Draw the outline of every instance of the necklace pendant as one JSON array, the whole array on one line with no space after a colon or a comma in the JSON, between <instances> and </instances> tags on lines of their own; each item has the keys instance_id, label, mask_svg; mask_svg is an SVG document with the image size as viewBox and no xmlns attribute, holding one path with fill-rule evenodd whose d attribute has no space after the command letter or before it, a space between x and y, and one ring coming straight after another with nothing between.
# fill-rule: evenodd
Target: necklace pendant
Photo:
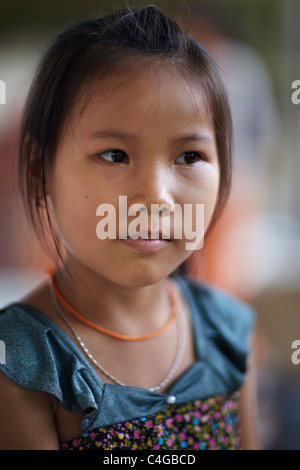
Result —
<instances>
[{"instance_id":1,"label":"necklace pendant","mask_svg":"<svg viewBox=\"0 0 300 470\"><path fill-rule=\"evenodd\" d=\"M168 404L175 404L176 402L176 397L173 395L169 395L166 400Z\"/></svg>"}]
</instances>

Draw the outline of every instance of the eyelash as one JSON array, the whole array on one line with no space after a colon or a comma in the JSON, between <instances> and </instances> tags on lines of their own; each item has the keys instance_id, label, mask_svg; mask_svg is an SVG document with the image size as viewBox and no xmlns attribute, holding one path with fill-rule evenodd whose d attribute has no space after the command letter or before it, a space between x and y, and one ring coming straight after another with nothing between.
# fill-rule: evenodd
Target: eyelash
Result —
<instances>
[{"instance_id":1,"label":"eyelash","mask_svg":"<svg viewBox=\"0 0 300 470\"><path fill-rule=\"evenodd\" d=\"M104 152L98 153L98 157L107 161L109 161L112 163L128 163L129 159L127 155L124 151L117 149L112 149ZM204 158L201 153L193 151L189 151L181 154L177 157L175 161L181 157L185 157L188 155L192 155L194 159L198 160L204 160ZM110 154L111 154L112 158L117 158L117 160L113 161L109 160L108 158L104 158L104 156ZM188 163L186 162L182 163L189 166L196 163L197 162L193 161ZM120 159L123 158L122 160Z\"/></svg>"},{"instance_id":2,"label":"eyelash","mask_svg":"<svg viewBox=\"0 0 300 470\"><path fill-rule=\"evenodd\" d=\"M107 161L110 161L107 159L102 157L107 154L111 154L120 155L117 158L120 158L120 156L121 153L123 157L127 157L127 159L126 161L122 160L112 161L112 163L128 163L126 162L130 160L129 159L125 152L124 152L121 150L116 149L113 149L102 152L99 155L98 153L99 158L101 158Z\"/></svg>"}]
</instances>

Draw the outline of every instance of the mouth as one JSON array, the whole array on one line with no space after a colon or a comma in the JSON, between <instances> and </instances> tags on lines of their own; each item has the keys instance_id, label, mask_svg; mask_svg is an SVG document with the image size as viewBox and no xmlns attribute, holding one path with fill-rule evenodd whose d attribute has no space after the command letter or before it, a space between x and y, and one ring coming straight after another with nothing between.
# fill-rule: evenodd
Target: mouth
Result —
<instances>
[{"instance_id":1,"label":"mouth","mask_svg":"<svg viewBox=\"0 0 300 470\"><path fill-rule=\"evenodd\" d=\"M138 238L145 240L162 240L171 241L170 236L169 234L166 234L161 231L155 232L153 232L149 230L148 232L142 232L138 234L134 234L138 236ZM136 238L134 235L132 238Z\"/></svg>"},{"instance_id":2,"label":"mouth","mask_svg":"<svg viewBox=\"0 0 300 470\"><path fill-rule=\"evenodd\" d=\"M133 249L144 252L155 252L167 247L171 243L171 239L164 236L163 232L154 233L149 232L142 234L143 233L136 234L136 239L134 236L122 239L119 240L126 246Z\"/></svg>"}]
</instances>

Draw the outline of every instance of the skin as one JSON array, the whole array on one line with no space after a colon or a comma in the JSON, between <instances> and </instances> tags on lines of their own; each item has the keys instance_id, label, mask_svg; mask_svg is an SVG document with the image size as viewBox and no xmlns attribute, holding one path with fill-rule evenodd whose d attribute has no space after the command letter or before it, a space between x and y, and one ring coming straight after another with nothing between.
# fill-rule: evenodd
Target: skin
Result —
<instances>
[{"instance_id":1,"label":"skin","mask_svg":"<svg viewBox=\"0 0 300 470\"><path fill-rule=\"evenodd\" d=\"M171 241L159 252L146 252L134 249L119 239L99 240L96 235L96 207L102 203L111 203L117 208L119 195L127 195L129 205L136 203L143 204L150 209L150 204L190 204L203 203L205 207L205 226L207 230L215 208L219 186L219 165L213 125L205 106L201 89L190 85L172 70L149 68L133 75L122 75L122 81L110 91L106 83L96 82L90 99L83 106L81 99L76 103L70 120L66 123L57 148L55 163L47 179L48 203L65 248L67 264L72 274L72 280L63 267L55 274L55 282L63 297L88 319L110 330L127 335L140 335L158 328L166 322L170 314L170 305L166 290L165 278L192 253L185 249L185 239ZM66 412L54 398L40 392L24 390L1 375L0 400L0 419L7 423L5 434L0 430L0 443L6 449L20 448L31 449L57 449L59 441L68 440L81 435L80 422L82 416ZM128 385L148 388L159 382L172 363L177 343L176 323L161 335L148 341L124 343L103 335L99 342L99 333L87 327L74 317L72 323L95 357L114 375ZM53 306L48 287L43 285L22 300L41 310L69 334ZM185 353L174 380L196 360L193 335L186 303L180 297L180 307L184 315L187 333ZM116 163L108 151L114 149L122 150L123 161ZM186 163L186 156L191 151L195 157L194 163ZM110 381L99 372L100 379ZM18 440L14 437L17 430Z\"/></svg>"}]
</instances>

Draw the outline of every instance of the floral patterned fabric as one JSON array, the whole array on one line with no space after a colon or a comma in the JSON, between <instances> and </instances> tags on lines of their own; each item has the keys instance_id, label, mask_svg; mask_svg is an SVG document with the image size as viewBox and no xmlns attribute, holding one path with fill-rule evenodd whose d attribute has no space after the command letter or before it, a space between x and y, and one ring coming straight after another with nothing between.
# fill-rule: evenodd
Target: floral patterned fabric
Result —
<instances>
[{"instance_id":1,"label":"floral patterned fabric","mask_svg":"<svg viewBox=\"0 0 300 470\"><path fill-rule=\"evenodd\" d=\"M61 449L78 450L94 449L111 450L116 449L145 450L149 449L156 450L164 449L173 450L199 450L203 449L218 450L235 450L241 448L237 413L237 393L231 394L227 393L214 396L206 399L198 400L184 404L168 404L159 412L132 420L95 429L90 432L85 432L81 437L60 444Z\"/></svg>"}]
</instances>

